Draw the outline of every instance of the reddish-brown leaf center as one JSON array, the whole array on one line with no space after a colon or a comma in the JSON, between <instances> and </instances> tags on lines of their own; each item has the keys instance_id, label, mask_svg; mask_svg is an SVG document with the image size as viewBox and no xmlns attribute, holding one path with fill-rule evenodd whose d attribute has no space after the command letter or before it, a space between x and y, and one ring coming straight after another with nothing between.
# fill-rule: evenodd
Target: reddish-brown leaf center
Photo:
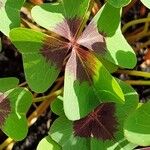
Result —
<instances>
[{"instance_id":1,"label":"reddish-brown leaf center","mask_svg":"<svg viewBox=\"0 0 150 150\"><path fill-rule=\"evenodd\" d=\"M84 137L93 137L99 139L105 140L109 140L114 139L114 135L117 130L117 119L115 115L115 105L112 101L111 103L105 103L101 104L93 111L87 116L81 119L74 122L73 126L74 130L74 134L75 136Z\"/></svg>"},{"instance_id":2,"label":"reddish-brown leaf center","mask_svg":"<svg viewBox=\"0 0 150 150\"><path fill-rule=\"evenodd\" d=\"M3 125L5 121L11 110L11 108L10 103L8 99L4 94L0 92L0 127Z\"/></svg>"}]
</instances>

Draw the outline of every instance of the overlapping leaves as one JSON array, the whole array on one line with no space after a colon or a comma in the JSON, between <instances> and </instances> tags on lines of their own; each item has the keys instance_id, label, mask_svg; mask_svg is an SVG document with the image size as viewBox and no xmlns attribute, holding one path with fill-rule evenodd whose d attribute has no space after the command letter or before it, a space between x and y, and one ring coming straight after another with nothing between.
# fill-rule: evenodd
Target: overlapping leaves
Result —
<instances>
[{"instance_id":1,"label":"overlapping leaves","mask_svg":"<svg viewBox=\"0 0 150 150\"><path fill-rule=\"evenodd\" d=\"M20 140L24 138L27 134L28 129L26 117L26 114L32 102L32 96L30 92L26 89L17 87L18 81L16 78L1 78L0 81L0 127L7 135L15 140Z\"/></svg>"},{"instance_id":2,"label":"overlapping leaves","mask_svg":"<svg viewBox=\"0 0 150 150\"><path fill-rule=\"evenodd\" d=\"M124 98L122 91L115 79L113 78L97 57L107 54L107 49L105 41L105 37L99 33L95 19L87 26L83 32L85 19L88 12L90 0L81 1L77 0L72 10L71 6L74 4L74 0L65 0L58 4L52 4L37 6L32 11L33 16L38 23L44 27L54 32L52 35L40 33L33 30L20 28L16 29L13 29L10 33L11 40L23 55L24 67L27 80L31 89L37 92L44 92L50 87L57 77L63 65L66 65L65 72L64 102L64 109L66 114L69 119L74 120L79 119L84 116L88 113L100 103L104 101L109 97L111 101L115 101L121 102ZM52 19L51 24L48 20L47 23L43 21L46 16ZM40 14L35 17L35 12L39 10ZM39 19L39 15L41 18L41 14L43 15L40 24ZM101 13L97 15L99 19ZM120 11L117 12L120 14ZM103 97L103 100L100 98Z\"/></svg>"},{"instance_id":3,"label":"overlapping leaves","mask_svg":"<svg viewBox=\"0 0 150 150\"><path fill-rule=\"evenodd\" d=\"M55 113L60 115L60 118L59 118L53 123L49 134L52 138L54 140L60 145L62 146L62 149L69 150L73 150L77 149L88 150L103 149L103 150L107 149L111 150L118 149L132 149L137 146L136 145L136 144L129 143L124 137L123 130L123 124L129 113L133 112L137 106L138 102L138 98L137 94L131 87L124 83L120 81L118 81L120 85L123 90L126 99L125 104L121 104L110 102L100 104L100 105L91 112L85 117L79 120L73 122L68 120L64 115L63 110L63 106L61 100L58 99L52 103L52 109ZM62 109L60 109L60 104L62 105Z\"/></svg>"},{"instance_id":4,"label":"overlapping leaves","mask_svg":"<svg viewBox=\"0 0 150 150\"><path fill-rule=\"evenodd\" d=\"M1 18L0 23L0 31L6 35L7 36L9 36L9 33L12 28L19 27L20 25L20 10L24 2L24 0L14 0L16 1L8 0L0 0L0 20Z\"/></svg>"}]
</instances>

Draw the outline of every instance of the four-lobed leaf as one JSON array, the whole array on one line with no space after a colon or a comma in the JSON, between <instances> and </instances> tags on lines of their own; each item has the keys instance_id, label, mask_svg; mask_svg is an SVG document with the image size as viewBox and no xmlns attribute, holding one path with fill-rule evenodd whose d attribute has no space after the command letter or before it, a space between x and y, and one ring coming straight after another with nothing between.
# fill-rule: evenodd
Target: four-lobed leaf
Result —
<instances>
[{"instance_id":1,"label":"four-lobed leaf","mask_svg":"<svg viewBox=\"0 0 150 150\"><path fill-rule=\"evenodd\" d=\"M14 78L3 78L1 79L0 80L0 127L5 134L6 134L13 139L17 141L17 140L21 140L26 137L28 129L27 121L26 118L26 114L28 110L32 103L32 94L26 89L17 87L18 80ZM10 89L9 87L10 85ZM2 83L4 84L1 84Z\"/></svg>"},{"instance_id":2,"label":"four-lobed leaf","mask_svg":"<svg viewBox=\"0 0 150 150\"><path fill-rule=\"evenodd\" d=\"M6 35L6 36L10 36L9 35L10 30L16 27L19 27L20 25L20 10L24 2L24 0L14 0L16 1L8 0L0 0L0 19L1 17L0 26L0 31Z\"/></svg>"},{"instance_id":3,"label":"four-lobed leaf","mask_svg":"<svg viewBox=\"0 0 150 150\"><path fill-rule=\"evenodd\" d=\"M134 89L130 87L130 86L119 80L118 81L121 87L122 88L126 99L125 104L120 104L112 102L106 102L101 104L91 112L85 117L79 120L75 121L71 121L66 118L62 112L63 110L63 104L61 99L56 99L54 103L53 101L52 106L51 106L56 114L60 114L60 117L53 123L49 133L53 140L57 142L58 144L62 146L62 149L67 150L74 150L78 149L87 150L103 149L104 150L108 149L112 150L117 149L124 149L126 150L135 148L138 144L133 144L129 142L124 138L123 131L123 124L128 115L136 109L138 102L138 96ZM55 104L59 102L59 106Z\"/></svg>"},{"instance_id":4,"label":"four-lobed leaf","mask_svg":"<svg viewBox=\"0 0 150 150\"><path fill-rule=\"evenodd\" d=\"M124 96L122 91L120 87L114 78L110 74L101 62L95 55L105 55L107 50L104 35L100 34L98 31L96 23L93 20L84 30L84 26L85 17L87 13L89 4L89 0L81 1L77 1L73 9L68 8L68 4L73 5L73 1L64 0L58 5L63 5L64 13L61 13L64 17L62 21L58 23L51 23L56 26L54 29L50 29L56 34L46 34L37 32L33 30L20 28L13 29L10 33L10 37L15 46L16 46L23 55L24 67L27 82L32 90L38 92L43 92L47 90L52 84L56 79L63 66L66 65L65 69L64 102L64 107L65 113L68 118L72 120L76 120L81 118L85 116L102 101L101 99L101 95L103 96L103 100L107 100L108 95L111 101L120 102L124 100ZM78 12L76 8L85 8ZM54 5L48 5L49 9L54 7ZM53 13L59 16L59 13ZM50 15L53 14L51 11ZM72 101L69 99L72 98ZM101 94L103 90L103 94ZM94 101L90 100L94 99ZM83 109L83 105L85 106Z\"/></svg>"},{"instance_id":5,"label":"four-lobed leaf","mask_svg":"<svg viewBox=\"0 0 150 150\"><path fill-rule=\"evenodd\" d=\"M116 99L124 99L122 91L115 79L110 74L97 57L101 55L112 63L123 67L132 68L135 64L135 56L131 48L127 43L121 33L120 26L120 8L114 8L108 4L105 5L86 28L79 38L75 39L84 18L88 9L89 1L87 0L83 2L79 1L75 2L76 6L72 9L67 5L73 5L73 1L65 0L58 4L37 6L32 11L33 17L37 23L45 28L58 34L58 36L52 36L37 32L32 30L19 28L11 31L10 36L18 49L22 52L23 56L25 73L26 73L26 78L32 90L38 92L43 92L48 89L51 84L55 81L59 73L70 48L72 48L69 59L66 65L65 81L64 106L65 112L68 118L72 120L80 119L86 115L97 106L101 103L97 109L103 113L102 105L107 106L106 107L111 105L112 110L116 110L116 113L112 112L110 116L112 119L114 114L119 116L124 115L120 109L123 104L114 103ZM29 100L26 108L21 108L19 112L14 111L14 114L11 114L14 108L11 106L16 104L15 102L11 104L11 99L20 95L20 98L17 104L24 105L21 101L32 96L25 90L16 88L1 94L0 101L2 105L0 109L3 110L5 105L7 107L6 111L1 111L4 115L3 122L5 122L3 129L6 134L10 134L15 140L21 139L26 131L26 124L24 127L25 114L30 104ZM10 130L10 125L12 126L17 119L24 120L18 124L18 128L23 126L22 133L16 137L14 136L14 132ZM111 28L106 28L106 23L103 19L108 17L112 18L114 12L118 23L112 24ZM92 135L97 138L101 137L102 140L113 140L113 135L110 137L102 135L96 135L94 131L91 128L88 137ZM52 19L48 26L48 21L39 21L42 15L51 17ZM78 141L75 137L78 136L82 136L80 131L74 135L73 140ZM89 126L95 125L95 122L85 118L86 122L92 122ZM92 139L90 144L99 145L97 141ZM70 96L72 98L74 103L70 104L70 108L67 106L70 100ZM117 39L122 41L123 45L117 44L116 45ZM112 99L107 104L106 96ZM66 87L71 87L71 94L68 93L69 89ZM43 12L41 15L34 15L38 12ZM125 57L130 59L128 62L124 61ZM125 108L129 110L129 105L125 104ZM101 33L104 33L105 35L98 33L97 26ZM84 140L79 142L87 143L84 138ZM109 145L107 141L103 146ZM112 13L106 13L113 9ZM99 96L101 92L106 94ZM71 112L66 109L72 108ZM94 99L96 100L91 102L90 99ZM114 134L117 129L114 127ZM116 147L122 145L119 143ZM41 86L37 86L40 82ZM80 108L84 105L84 109ZM120 133L116 136L120 137ZM67 122L66 117L64 122ZM65 38L63 41L61 37ZM77 11L78 8L81 11ZM106 117L106 122L108 121ZM117 126L117 121L115 123ZM104 101L101 99L104 98ZM82 145L84 150L84 146Z\"/></svg>"}]
</instances>

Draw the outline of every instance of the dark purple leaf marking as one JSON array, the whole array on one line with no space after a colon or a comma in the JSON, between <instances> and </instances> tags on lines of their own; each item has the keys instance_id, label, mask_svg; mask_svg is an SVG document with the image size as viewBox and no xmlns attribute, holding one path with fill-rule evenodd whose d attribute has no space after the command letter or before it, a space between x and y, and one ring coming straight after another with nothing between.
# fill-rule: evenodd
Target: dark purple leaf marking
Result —
<instances>
[{"instance_id":1,"label":"dark purple leaf marking","mask_svg":"<svg viewBox=\"0 0 150 150\"><path fill-rule=\"evenodd\" d=\"M89 84L91 84L93 75L95 74L97 63L95 59L95 55L94 57L89 51L87 51L80 47L76 47L75 49L74 47L71 53L71 55L66 65L66 71L71 73L73 75L74 79L80 81L80 82L83 81L89 81Z\"/></svg>"},{"instance_id":2,"label":"dark purple leaf marking","mask_svg":"<svg viewBox=\"0 0 150 150\"><path fill-rule=\"evenodd\" d=\"M91 22L85 29L84 31L77 41L78 44L83 46L89 49L90 50L94 51L95 53L103 55L106 50L106 44L104 36L101 34L99 32L95 23L93 22Z\"/></svg>"},{"instance_id":3,"label":"dark purple leaf marking","mask_svg":"<svg viewBox=\"0 0 150 150\"><path fill-rule=\"evenodd\" d=\"M61 69L61 68L63 64L63 62L69 49L70 48L68 43L65 42L53 37L47 36L46 38L45 36L45 40L44 38L42 49L40 51L41 53L47 61L51 63L60 69Z\"/></svg>"},{"instance_id":4,"label":"dark purple leaf marking","mask_svg":"<svg viewBox=\"0 0 150 150\"><path fill-rule=\"evenodd\" d=\"M81 19L74 17L76 18L71 19L70 17L70 19L66 19L61 23L58 24L54 30L54 32L61 36L62 36L67 39L71 42L72 41L76 42L76 37L75 37L80 27L81 23Z\"/></svg>"},{"instance_id":5,"label":"dark purple leaf marking","mask_svg":"<svg viewBox=\"0 0 150 150\"><path fill-rule=\"evenodd\" d=\"M115 115L115 103L111 102L112 103L103 103L99 105L96 109L87 116L79 120L75 121L74 121L73 125L74 133L75 136L83 137L87 138L92 137L103 140L103 141L107 140L111 140L114 139L114 134L116 133L117 129L117 125L118 125L116 116Z\"/></svg>"},{"instance_id":6,"label":"dark purple leaf marking","mask_svg":"<svg viewBox=\"0 0 150 150\"><path fill-rule=\"evenodd\" d=\"M55 37L47 36L46 36L43 42L43 45L41 50L40 51L46 60L59 68L61 68L65 61L65 60L69 60L66 66L66 71L67 71L71 72L74 76L75 79L81 81L88 81L92 82L92 78L95 73L97 64L97 60L95 56L94 57L93 52L100 54L101 53L102 55L106 48L104 37L104 36L99 33L97 29L97 27L94 23L90 23L85 29L83 33L79 38L78 34L80 30L80 27L82 23L81 19L74 17L76 18L70 19L66 19L61 23L59 23L56 27L54 31L59 35Z\"/></svg>"},{"instance_id":7,"label":"dark purple leaf marking","mask_svg":"<svg viewBox=\"0 0 150 150\"><path fill-rule=\"evenodd\" d=\"M11 108L9 100L3 93L0 93L0 126L1 128L4 123L6 119L10 113L11 112Z\"/></svg>"}]
</instances>

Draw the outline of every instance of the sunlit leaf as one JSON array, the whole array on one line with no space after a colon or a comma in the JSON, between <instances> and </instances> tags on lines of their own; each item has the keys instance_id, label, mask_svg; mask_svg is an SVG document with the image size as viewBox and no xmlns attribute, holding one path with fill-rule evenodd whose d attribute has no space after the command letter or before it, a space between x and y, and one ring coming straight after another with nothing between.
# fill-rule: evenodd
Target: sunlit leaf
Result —
<instances>
[{"instance_id":1,"label":"sunlit leaf","mask_svg":"<svg viewBox=\"0 0 150 150\"><path fill-rule=\"evenodd\" d=\"M41 92L45 91L50 87L57 77L63 64L64 58L67 52L67 45L58 39L33 30L20 28L17 28L10 31L10 39L11 37L12 41L18 49L23 55L24 68L27 81L32 90L37 92ZM41 85L39 87L38 83L39 84Z\"/></svg>"},{"instance_id":2,"label":"sunlit leaf","mask_svg":"<svg viewBox=\"0 0 150 150\"><path fill-rule=\"evenodd\" d=\"M91 53L81 48L76 49L78 50L73 50L69 59L66 65L65 75L64 96L64 110L67 117L71 120L76 120L81 118L86 115L94 108L100 103L106 101L122 102L123 99L124 101L124 97L121 89L116 81L110 74L96 57ZM107 92L109 93L105 92L105 96L103 96L105 91L109 91ZM103 91L103 94L102 93L101 91ZM71 97L72 101L70 99Z\"/></svg>"},{"instance_id":3,"label":"sunlit leaf","mask_svg":"<svg viewBox=\"0 0 150 150\"><path fill-rule=\"evenodd\" d=\"M14 78L4 78L3 83L4 86L7 87L6 91L4 91L4 89L0 87L0 127L4 133L16 141L21 140L26 136L28 131L28 127L27 123L26 114L28 110L31 105L32 101L32 95L27 89L23 88L16 87L16 80L18 83L18 80ZM13 82L14 83L14 87L12 87L8 90L7 84ZM2 80L1 78L1 82L2 84Z\"/></svg>"},{"instance_id":4,"label":"sunlit leaf","mask_svg":"<svg viewBox=\"0 0 150 150\"><path fill-rule=\"evenodd\" d=\"M105 34L106 47L107 49L105 54L103 55L102 56L107 60L113 63L122 67L128 68L132 68L135 66L136 62L136 57L134 52L130 45L129 45L125 39L122 34L120 25L121 15L121 9L119 8L115 8L110 5L107 2L100 10L93 19L92 21L96 24L99 30L99 32L101 32Z\"/></svg>"},{"instance_id":5,"label":"sunlit leaf","mask_svg":"<svg viewBox=\"0 0 150 150\"><path fill-rule=\"evenodd\" d=\"M59 108L62 108L53 112L56 112L62 116L53 123L49 134L50 134L53 139L54 140L60 144L64 150L74 150L78 149L89 150L101 149L106 150L122 149L126 150L133 149L138 145L136 144L130 143L124 138L123 131L123 125L124 121L128 116L131 113L136 109L138 102L138 95L131 86L127 85L123 81L117 80L123 90L125 97L125 104L116 104L112 102L104 103L100 104L95 110L95 111L90 112L87 116L77 121L72 122L67 119L62 112L63 103L62 100L59 100ZM57 108L56 104L54 108ZM96 134L90 134L91 132ZM113 118L113 121L109 121L112 120ZM109 135L108 133L109 130ZM104 135L106 136L101 136Z\"/></svg>"},{"instance_id":6,"label":"sunlit leaf","mask_svg":"<svg viewBox=\"0 0 150 150\"><path fill-rule=\"evenodd\" d=\"M10 29L17 27L21 26L20 25L20 10L24 2L24 0L14 0L16 1L8 0L0 0L0 20L1 18L0 23L0 31L4 33L7 36L9 36L9 33Z\"/></svg>"},{"instance_id":7,"label":"sunlit leaf","mask_svg":"<svg viewBox=\"0 0 150 150\"><path fill-rule=\"evenodd\" d=\"M56 142L52 140L50 136L48 136L44 138L39 142L37 149L38 150L61 150L61 148Z\"/></svg>"},{"instance_id":8,"label":"sunlit leaf","mask_svg":"<svg viewBox=\"0 0 150 150\"><path fill-rule=\"evenodd\" d=\"M144 104L136 110L131 114L128 117L124 125L124 129L125 135L130 142L141 145L142 146L149 146L150 144L150 102L148 102Z\"/></svg>"},{"instance_id":9,"label":"sunlit leaf","mask_svg":"<svg viewBox=\"0 0 150 150\"><path fill-rule=\"evenodd\" d=\"M74 18L76 17L81 19L82 20L85 15L85 14L88 9L90 0L86 0L82 1L80 0L76 0L76 2L73 1L75 0L63 0L59 3L49 4L44 4L40 6L35 6L32 10L32 16L35 21L40 25L45 28L51 31L55 31L56 33L61 34L56 30L56 26L64 21L64 19Z\"/></svg>"},{"instance_id":10,"label":"sunlit leaf","mask_svg":"<svg viewBox=\"0 0 150 150\"><path fill-rule=\"evenodd\" d=\"M133 149L138 145L130 143L124 138L123 131L123 122L126 117L127 117L129 109L126 109L126 106L121 104L110 103L103 103L98 106L96 110L99 110L97 111L93 111L86 117L74 122L68 120L66 117L62 116L53 123L49 134L51 135L52 139L56 141L57 143L61 145L63 150L74 150L78 149L87 150L95 150L95 148L100 149L106 150L123 149L128 150L129 148ZM113 111L107 111L107 107L111 106ZM109 120L114 120L113 123Z\"/></svg>"},{"instance_id":11,"label":"sunlit leaf","mask_svg":"<svg viewBox=\"0 0 150 150\"><path fill-rule=\"evenodd\" d=\"M146 7L150 9L150 1L148 0L141 0L141 1Z\"/></svg>"}]
</instances>

